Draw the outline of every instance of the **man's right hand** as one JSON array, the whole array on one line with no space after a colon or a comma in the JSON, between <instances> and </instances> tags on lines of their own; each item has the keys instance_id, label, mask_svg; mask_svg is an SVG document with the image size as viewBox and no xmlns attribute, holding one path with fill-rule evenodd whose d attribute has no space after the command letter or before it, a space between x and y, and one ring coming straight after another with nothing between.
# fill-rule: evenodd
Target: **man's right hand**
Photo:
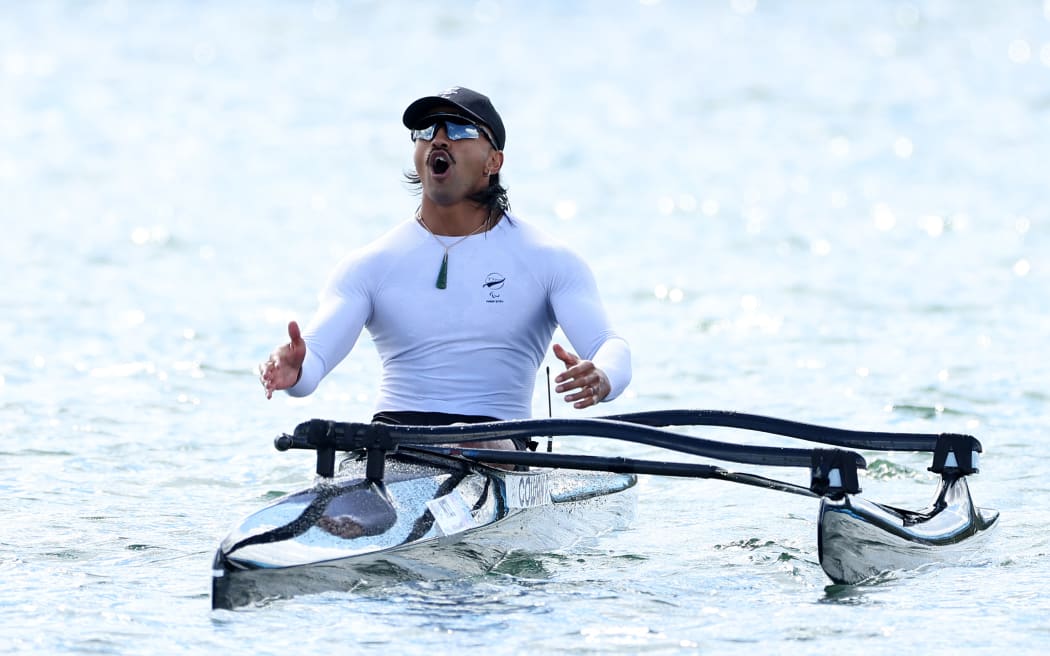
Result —
<instances>
[{"instance_id":1,"label":"man's right hand","mask_svg":"<svg viewBox=\"0 0 1050 656\"><path fill-rule=\"evenodd\" d=\"M277 347L266 361L259 366L260 380L266 391L266 398L271 399L273 391L286 389L295 385L301 376L301 369L306 353L306 345L302 338L298 324L293 320L288 326L289 343Z\"/></svg>"}]
</instances>

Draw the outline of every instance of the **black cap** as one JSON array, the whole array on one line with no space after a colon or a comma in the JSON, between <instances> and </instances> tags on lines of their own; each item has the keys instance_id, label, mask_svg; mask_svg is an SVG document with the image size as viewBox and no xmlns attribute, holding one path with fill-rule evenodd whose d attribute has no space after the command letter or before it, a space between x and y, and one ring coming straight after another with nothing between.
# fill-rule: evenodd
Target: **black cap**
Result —
<instances>
[{"instance_id":1,"label":"black cap","mask_svg":"<svg viewBox=\"0 0 1050 656\"><path fill-rule=\"evenodd\" d=\"M426 127L421 121L436 108L450 105L456 108L466 116L475 120L489 128L495 140L495 145L498 150L504 149L506 135L504 126L501 118L488 97L473 90L462 87L452 87L436 95L420 98L409 105L403 116L403 124L410 129L418 129Z\"/></svg>"}]
</instances>

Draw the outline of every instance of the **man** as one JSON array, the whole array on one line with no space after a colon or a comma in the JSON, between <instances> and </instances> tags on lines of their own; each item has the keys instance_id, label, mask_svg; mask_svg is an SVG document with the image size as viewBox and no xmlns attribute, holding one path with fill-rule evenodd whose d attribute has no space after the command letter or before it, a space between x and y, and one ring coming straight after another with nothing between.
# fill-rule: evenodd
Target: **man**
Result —
<instances>
[{"instance_id":1,"label":"man","mask_svg":"<svg viewBox=\"0 0 1050 656\"><path fill-rule=\"evenodd\" d=\"M556 344L553 353L567 368L555 378L557 392L579 410L617 397L631 380L630 347L610 328L590 268L570 249L510 213L506 190L500 183L506 132L501 118L486 95L457 86L438 95L421 98L410 105L402 118L413 139L415 173L406 177L421 188L422 201L415 216L366 247L349 254L338 265L321 294L319 309L302 335L296 321L288 325L289 342L278 347L261 367L261 380L268 398L279 389L295 396L307 395L351 351L363 327L370 331L382 360L383 370L374 421L426 425L528 418L536 375L557 324L583 358Z\"/></svg>"}]
</instances>

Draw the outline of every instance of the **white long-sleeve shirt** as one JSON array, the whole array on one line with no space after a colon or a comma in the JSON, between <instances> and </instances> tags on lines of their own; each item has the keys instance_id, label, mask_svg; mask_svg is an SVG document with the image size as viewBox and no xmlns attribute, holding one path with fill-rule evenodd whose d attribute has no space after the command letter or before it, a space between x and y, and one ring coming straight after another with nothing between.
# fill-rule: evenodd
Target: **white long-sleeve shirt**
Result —
<instances>
[{"instance_id":1,"label":"white long-sleeve shirt","mask_svg":"<svg viewBox=\"0 0 1050 656\"><path fill-rule=\"evenodd\" d=\"M555 329L559 324L577 354L592 361L607 374L612 390L605 400L615 399L631 380L630 346L610 326L592 273L584 261L566 246L519 218L505 216L492 230L457 241L459 237L433 237L415 220L406 221L373 243L346 256L335 269L320 296L320 307L302 334L308 348L299 383L286 391L293 396L306 396L350 352L364 327L371 333L384 365L375 411L416 411L489 416L501 419L529 418L536 375ZM447 289L438 289L435 284L445 251L439 241L452 246L448 252Z\"/></svg>"}]
</instances>

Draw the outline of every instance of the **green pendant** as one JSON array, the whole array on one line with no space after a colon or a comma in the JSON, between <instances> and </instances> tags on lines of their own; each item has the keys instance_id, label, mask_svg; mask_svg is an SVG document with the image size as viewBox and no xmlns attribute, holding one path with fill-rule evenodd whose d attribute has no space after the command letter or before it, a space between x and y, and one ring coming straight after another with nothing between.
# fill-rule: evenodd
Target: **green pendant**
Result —
<instances>
[{"instance_id":1,"label":"green pendant","mask_svg":"<svg viewBox=\"0 0 1050 656\"><path fill-rule=\"evenodd\" d=\"M441 289L446 289L447 285L447 273L448 253L445 251L436 281L436 288Z\"/></svg>"}]
</instances>

